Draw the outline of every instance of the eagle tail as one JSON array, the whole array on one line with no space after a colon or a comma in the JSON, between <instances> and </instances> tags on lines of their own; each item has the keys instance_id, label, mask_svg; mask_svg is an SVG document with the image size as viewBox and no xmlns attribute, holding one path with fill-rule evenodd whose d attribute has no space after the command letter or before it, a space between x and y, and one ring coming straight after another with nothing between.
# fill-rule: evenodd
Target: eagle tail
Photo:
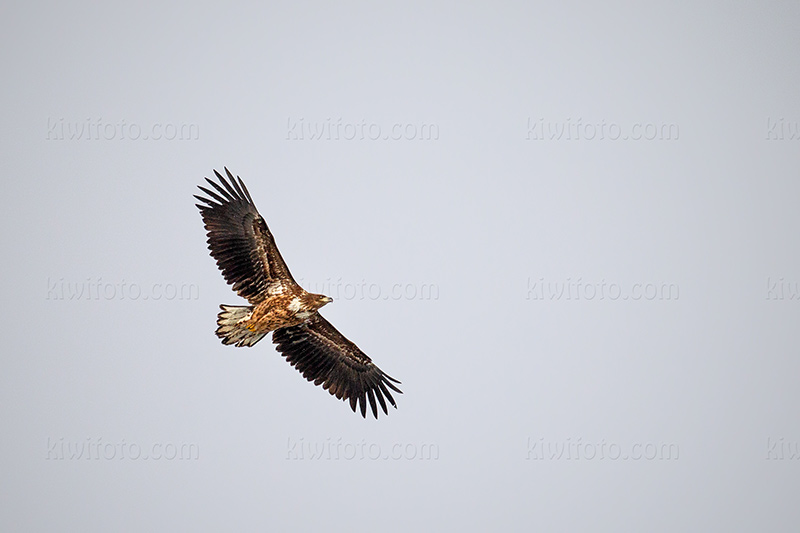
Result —
<instances>
[{"instance_id":1,"label":"eagle tail","mask_svg":"<svg viewBox=\"0 0 800 533\"><path fill-rule=\"evenodd\" d=\"M254 308L251 306L237 306L221 305L222 312L218 314L217 322L218 326L216 333L222 340L225 345L234 344L238 347L245 346L252 346L264 337L268 333L262 332L256 332L249 328L249 323Z\"/></svg>"}]
</instances>

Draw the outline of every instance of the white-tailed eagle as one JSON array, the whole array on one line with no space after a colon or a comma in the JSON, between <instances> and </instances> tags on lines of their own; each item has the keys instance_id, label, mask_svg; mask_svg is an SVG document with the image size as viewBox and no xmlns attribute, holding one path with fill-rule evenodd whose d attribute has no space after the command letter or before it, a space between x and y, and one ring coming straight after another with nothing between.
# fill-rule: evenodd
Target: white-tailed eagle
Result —
<instances>
[{"instance_id":1,"label":"white-tailed eagle","mask_svg":"<svg viewBox=\"0 0 800 533\"><path fill-rule=\"evenodd\" d=\"M199 187L206 197L195 195L208 236L209 249L225 279L239 295L248 300L249 306L220 305L222 312L218 314L216 335L225 343L251 347L270 332L278 351L309 381L321 386L339 399L349 402L354 413L358 405L364 418L368 402L374 417L378 418L378 404L387 415L387 402L397 408L390 390L401 393L395 384L401 383L380 370L367 355L332 326L317 310L333 300L325 295L308 293L296 283L277 248L268 226L257 210L241 178L236 178L225 168L228 180L214 170L219 183L206 178L212 189Z\"/></svg>"}]
</instances>

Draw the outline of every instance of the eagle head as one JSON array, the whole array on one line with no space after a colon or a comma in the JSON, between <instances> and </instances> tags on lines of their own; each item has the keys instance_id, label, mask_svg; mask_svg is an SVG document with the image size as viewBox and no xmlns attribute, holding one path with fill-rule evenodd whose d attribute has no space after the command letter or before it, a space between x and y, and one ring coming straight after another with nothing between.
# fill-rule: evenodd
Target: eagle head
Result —
<instances>
[{"instance_id":1,"label":"eagle head","mask_svg":"<svg viewBox=\"0 0 800 533\"><path fill-rule=\"evenodd\" d=\"M327 296L320 294L311 294L311 303L314 308L318 309L329 303L333 301L333 299Z\"/></svg>"}]
</instances>

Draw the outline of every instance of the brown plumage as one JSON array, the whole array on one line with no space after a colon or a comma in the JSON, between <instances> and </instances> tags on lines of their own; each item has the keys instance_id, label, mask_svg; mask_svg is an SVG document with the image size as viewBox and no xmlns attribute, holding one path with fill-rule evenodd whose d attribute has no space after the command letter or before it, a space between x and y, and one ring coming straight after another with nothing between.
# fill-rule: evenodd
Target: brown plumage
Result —
<instances>
[{"instance_id":1,"label":"brown plumage","mask_svg":"<svg viewBox=\"0 0 800 533\"><path fill-rule=\"evenodd\" d=\"M248 300L249 306L220 305L222 312L218 315L216 332L224 344L233 344L238 347L254 345L271 331L278 351L309 380L327 390L338 398L349 402L353 411L360 407L361 414L365 417L368 402L375 419L378 415L378 404L387 415L386 399L396 409L390 390L402 393L394 384L400 382L383 373L357 346L346 338L318 313L318 309L332 301L330 297L307 292L296 283L278 250L271 232L257 210L241 178L233 176L226 168L227 180L215 170L219 183L205 178L213 189L199 187L207 197L194 196L204 204L197 204L208 233L209 249L225 279L239 295Z\"/></svg>"}]
</instances>

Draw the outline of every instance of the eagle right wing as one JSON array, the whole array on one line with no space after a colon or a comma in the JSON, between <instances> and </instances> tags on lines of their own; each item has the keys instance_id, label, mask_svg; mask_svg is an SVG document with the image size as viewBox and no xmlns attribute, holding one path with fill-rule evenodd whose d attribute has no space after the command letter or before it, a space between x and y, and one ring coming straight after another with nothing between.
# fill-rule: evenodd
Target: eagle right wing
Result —
<instances>
[{"instance_id":1,"label":"eagle right wing","mask_svg":"<svg viewBox=\"0 0 800 533\"><path fill-rule=\"evenodd\" d=\"M266 297L268 286L277 281L287 281L297 285L277 248L273 237L264 220L258 212L241 178L234 179L233 175L225 168L228 180L214 171L220 183L205 179L215 190L199 187L208 197L194 196L206 205L197 204L207 231L209 249L226 281L233 286L233 290L252 304L257 304Z\"/></svg>"},{"instance_id":2,"label":"eagle right wing","mask_svg":"<svg viewBox=\"0 0 800 533\"><path fill-rule=\"evenodd\" d=\"M273 332L273 342L278 350L307 380L323 387L338 398L349 402L353 412L359 405L362 417L366 417L367 401L374 417L378 417L378 403L385 414L388 414L386 400L396 409L396 404L389 389L398 393L402 393L395 383L401 383L380 370L365 353L343 335L317 312L312 317L299 325L281 328Z\"/></svg>"}]
</instances>

